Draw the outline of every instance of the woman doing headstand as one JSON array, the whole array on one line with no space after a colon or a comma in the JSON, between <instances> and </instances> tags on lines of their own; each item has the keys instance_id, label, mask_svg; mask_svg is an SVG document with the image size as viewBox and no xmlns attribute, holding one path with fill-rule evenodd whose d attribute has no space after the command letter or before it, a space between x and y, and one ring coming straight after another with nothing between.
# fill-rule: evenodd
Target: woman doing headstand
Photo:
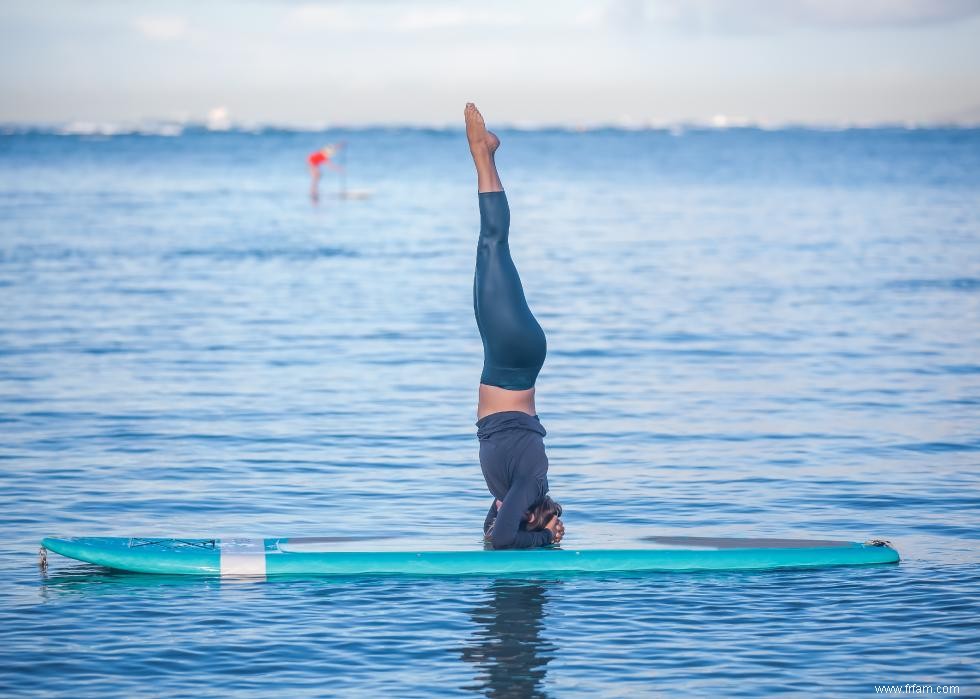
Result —
<instances>
[{"instance_id":1,"label":"woman doing headstand","mask_svg":"<svg viewBox=\"0 0 980 699\"><path fill-rule=\"evenodd\" d=\"M548 462L542 438L547 434L536 414L533 387L546 355L546 336L528 307L508 243L510 217L509 206L493 159L500 140L486 129L482 115L471 102L465 108L466 133L477 172L481 222L474 283L474 310L484 349L484 365L480 383L477 421L481 467L489 490L495 498L486 518L483 532L494 548L529 548L558 543L565 533L560 517L562 508L548 496Z\"/></svg>"}]
</instances>

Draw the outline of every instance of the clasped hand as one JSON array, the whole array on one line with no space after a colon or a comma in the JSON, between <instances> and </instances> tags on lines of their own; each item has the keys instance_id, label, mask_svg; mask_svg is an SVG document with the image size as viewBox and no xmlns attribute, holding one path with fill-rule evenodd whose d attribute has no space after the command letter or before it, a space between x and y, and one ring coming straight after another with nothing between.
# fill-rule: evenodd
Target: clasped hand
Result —
<instances>
[{"instance_id":1,"label":"clasped hand","mask_svg":"<svg viewBox=\"0 0 980 699\"><path fill-rule=\"evenodd\" d=\"M552 534L553 538L551 543L556 544L560 542L564 535L565 531L563 522L557 517L553 517L544 528L548 529Z\"/></svg>"}]
</instances>

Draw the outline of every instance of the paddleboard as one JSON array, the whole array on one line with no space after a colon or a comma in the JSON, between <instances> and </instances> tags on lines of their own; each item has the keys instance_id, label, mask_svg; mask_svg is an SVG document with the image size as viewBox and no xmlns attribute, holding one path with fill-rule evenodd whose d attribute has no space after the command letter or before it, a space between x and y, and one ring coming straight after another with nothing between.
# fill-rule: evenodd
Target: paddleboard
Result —
<instances>
[{"instance_id":1,"label":"paddleboard","mask_svg":"<svg viewBox=\"0 0 980 699\"><path fill-rule=\"evenodd\" d=\"M365 189L346 189L337 193L337 197L340 199L353 200L365 200L371 198L373 195L373 191Z\"/></svg>"},{"instance_id":2,"label":"paddleboard","mask_svg":"<svg viewBox=\"0 0 980 699\"><path fill-rule=\"evenodd\" d=\"M686 571L799 568L845 565L862 565L899 562L899 553L886 542L875 540L863 543L780 539L728 539L666 536L643 539L648 548L632 549L595 549L547 548L528 550L387 551L360 551L340 550L336 537L183 539L136 537L98 537L44 538L42 548L73 559L117 569L146 573L224 576L317 575L525 575L592 572Z\"/></svg>"}]
</instances>

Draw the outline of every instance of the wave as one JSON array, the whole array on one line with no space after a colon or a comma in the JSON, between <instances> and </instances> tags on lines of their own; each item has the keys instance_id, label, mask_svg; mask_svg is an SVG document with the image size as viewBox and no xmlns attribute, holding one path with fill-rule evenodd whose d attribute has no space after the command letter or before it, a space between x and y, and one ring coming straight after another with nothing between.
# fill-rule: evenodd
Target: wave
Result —
<instances>
[{"instance_id":1,"label":"wave","mask_svg":"<svg viewBox=\"0 0 980 699\"><path fill-rule=\"evenodd\" d=\"M902 279L890 281L885 284L885 288L908 291L934 290L961 291L971 292L980 290L980 278L970 277L951 277L953 278L919 279Z\"/></svg>"}]
</instances>

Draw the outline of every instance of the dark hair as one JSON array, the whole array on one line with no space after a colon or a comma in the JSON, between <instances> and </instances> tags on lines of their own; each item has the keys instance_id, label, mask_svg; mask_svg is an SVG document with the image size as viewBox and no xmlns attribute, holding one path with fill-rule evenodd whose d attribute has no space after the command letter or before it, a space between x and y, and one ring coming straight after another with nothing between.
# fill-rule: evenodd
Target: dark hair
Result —
<instances>
[{"instance_id":1,"label":"dark hair","mask_svg":"<svg viewBox=\"0 0 980 699\"><path fill-rule=\"evenodd\" d=\"M525 514L525 521L531 520L531 515L534 515L535 523L527 528L531 531L538 531L543 530L553 517L560 517L562 513L562 506L547 495L545 495L533 505Z\"/></svg>"}]
</instances>

